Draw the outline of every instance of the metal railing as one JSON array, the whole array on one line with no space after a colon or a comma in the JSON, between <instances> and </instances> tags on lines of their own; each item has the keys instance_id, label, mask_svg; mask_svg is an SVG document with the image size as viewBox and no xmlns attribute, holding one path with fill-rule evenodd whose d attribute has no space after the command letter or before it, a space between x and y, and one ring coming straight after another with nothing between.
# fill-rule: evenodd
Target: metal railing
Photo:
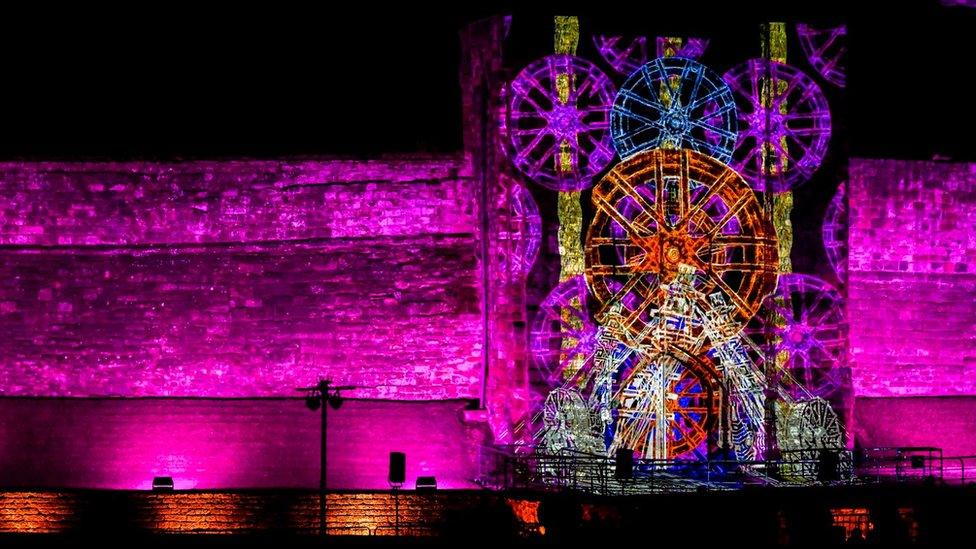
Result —
<instances>
[{"instance_id":1,"label":"metal railing","mask_svg":"<svg viewBox=\"0 0 976 549\"><path fill-rule=\"evenodd\" d=\"M480 482L483 486L501 489L574 490L608 495L684 491L707 489L729 490L751 485L793 485L815 483L847 483L856 481L853 471L853 457L850 451L838 449L811 449L783 453L782 459L746 462L734 460L663 460L637 459L624 471L619 470L613 458L566 449L556 454L536 453L526 446L490 448L482 457L490 454L493 459L484 459ZM824 459L827 453L832 459Z\"/></svg>"},{"instance_id":2,"label":"metal railing","mask_svg":"<svg viewBox=\"0 0 976 549\"><path fill-rule=\"evenodd\" d=\"M920 446L878 447L852 451L844 449L806 449L782 451L779 459L748 462L729 460L634 460L632 476L618 479L613 458L567 449L555 454L538 453L531 445L511 446L489 446L482 448L479 481L482 486L495 489L574 490L604 494L621 494L709 489L733 489L751 485L788 486L811 484L917 483L928 482L951 483L976 483L976 455L944 456L941 448Z\"/></svg>"}]
</instances>

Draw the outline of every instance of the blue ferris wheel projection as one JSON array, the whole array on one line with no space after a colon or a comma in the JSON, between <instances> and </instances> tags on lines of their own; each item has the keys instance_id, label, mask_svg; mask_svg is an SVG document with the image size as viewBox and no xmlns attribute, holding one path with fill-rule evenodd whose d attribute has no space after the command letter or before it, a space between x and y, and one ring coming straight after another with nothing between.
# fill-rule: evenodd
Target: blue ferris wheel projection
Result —
<instances>
[{"instance_id":1,"label":"blue ferris wheel projection","mask_svg":"<svg viewBox=\"0 0 976 549\"><path fill-rule=\"evenodd\" d=\"M611 114L611 130L615 147L619 155L625 159L641 151L655 148L690 149L712 156L725 164L729 162L737 140L737 116L733 92L719 74L702 64L690 59L675 57L660 57L649 62L629 76L616 96Z\"/></svg>"}]
</instances>

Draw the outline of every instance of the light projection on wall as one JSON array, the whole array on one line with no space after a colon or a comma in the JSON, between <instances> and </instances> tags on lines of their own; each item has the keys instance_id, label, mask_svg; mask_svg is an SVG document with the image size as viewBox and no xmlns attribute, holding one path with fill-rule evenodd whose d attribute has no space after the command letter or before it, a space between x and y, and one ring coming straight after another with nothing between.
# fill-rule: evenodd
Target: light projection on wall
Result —
<instances>
[{"instance_id":1,"label":"light projection on wall","mask_svg":"<svg viewBox=\"0 0 976 549\"><path fill-rule=\"evenodd\" d=\"M785 361L778 373L780 377L788 375L789 379L778 380L797 398L810 394L826 398L840 388L846 364L845 321L841 295L829 283L810 275L791 273L781 275L775 292L766 298L764 305L767 314L760 314L754 317L759 327L747 330L758 340L768 339L769 356L784 357Z\"/></svg>"},{"instance_id":2,"label":"light projection on wall","mask_svg":"<svg viewBox=\"0 0 976 549\"><path fill-rule=\"evenodd\" d=\"M674 278L681 264L691 265L704 274L700 291L707 294L716 289L726 292L737 309L736 317L743 322L754 316L763 298L774 288L777 259L773 230L754 193L737 173L714 158L695 151L655 149L635 156L615 166L593 190L593 203L597 210L587 236L587 280L598 303L597 318L616 303L622 304L627 326L635 333L641 332L649 322L651 310L663 301L664 290L660 287Z\"/></svg>"},{"instance_id":3,"label":"light projection on wall","mask_svg":"<svg viewBox=\"0 0 976 549\"><path fill-rule=\"evenodd\" d=\"M847 30L846 25L822 29L816 28L807 24L797 23L796 28L801 46L808 61L826 81L841 88L846 86L846 40Z\"/></svg>"},{"instance_id":4,"label":"light projection on wall","mask_svg":"<svg viewBox=\"0 0 976 549\"><path fill-rule=\"evenodd\" d=\"M848 224L849 220L846 196L846 183L842 182L838 187L837 191L829 204L823 220L822 229L823 244L830 264L838 280L842 284L846 283L848 256Z\"/></svg>"},{"instance_id":5,"label":"light projection on wall","mask_svg":"<svg viewBox=\"0 0 976 549\"><path fill-rule=\"evenodd\" d=\"M732 164L758 191L783 192L809 179L823 161L830 140L831 128L830 110L826 99L818 86L809 76L789 65L766 59L752 59L729 70L723 77L735 92L738 105L740 133Z\"/></svg>"},{"instance_id":6,"label":"light projection on wall","mask_svg":"<svg viewBox=\"0 0 976 549\"><path fill-rule=\"evenodd\" d=\"M656 148L688 148L710 155L723 162L729 161L736 141L737 127L735 104L731 91L718 74L704 65L689 59L673 57L655 59L634 72L624 83L613 104L611 123L614 144L620 156L625 159L641 151Z\"/></svg>"},{"instance_id":7,"label":"light projection on wall","mask_svg":"<svg viewBox=\"0 0 976 549\"><path fill-rule=\"evenodd\" d=\"M540 392L525 423L539 455L611 455L620 450L645 460L735 459L744 464L772 458L785 463L783 480L805 482L817 473L806 465L822 449L842 450L848 441L832 402L849 382L846 372L846 328L842 295L828 283L810 274L791 274L793 187L813 178L825 159L831 136L831 116L826 97L811 77L785 63L786 24L764 24L766 59L751 59L727 71L723 77L701 62L712 39L659 37L653 45L657 58L648 59L648 39L605 35L592 38L598 52L613 73L626 76L612 102L608 125L619 160L614 166L603 149L593 149L594 161L582 158L590 151L580 146L574 165L603 167L584 174L599 179L595 185L554 185L551 174L522 170L536 182L557 191L580 191L587 207L577 213L587 223L582 262L586 276L560 271L559 282L540 303L529 337L535 384ZM840 246L827 243L842 238L840 214L829 212L823 230L828 255L839 253ZM566 63L549 68L553 80L563 73L594 74ZM564 256L564 192L558 201L560 257ZM530 72L538 83L545 80L538 61L520 72L516 82ZM547 168L557 166L558 152L550 152ZM515 145L512 160L517 168L523 161ZM513 95L508 109L522 108ZM547 82L533 89L553 89Z\"/></svg>"},{"instance_id":8,"label":"light projection on wall","mask_svg":"<svg viewBox=\"0 0 976 549\"><path fill-rule=\"evenodd\" d=\"M602 70L585 59L564 54L555 54L540 59L524 68L511 82L507 128L512 147L511 160L517 169L537 183L556 191L574 191L590 187L593 178L608 165L614 155L609 130L609 114L616 88Z\"/></svg>"},{"instance_id":9,"label":"light projection on wall","mask_svg":"<svg viewBox=\"0 0 976 549\"><path fill-rule=\"evenodd\" d=\"M597 334L597 326L590 318L585 280L581 274L557 285L540 305L530 335L530 346L537 369L545 383L552 388L562 384L568 375L579 367L583 361L590 360L595 350Z\"/></svg>"},{"instance_id":10,"label":"light projection on wall","mask_svg":"<svg viewBox=\"0 0 976 549\"><path fill-rule=\"evenodd\" d=\"M679 57L696 60L700 58L704 53L709 43L709 39L690 37L686 39L678 37L663 37L659 36L656 40L657 57Z\"/></svg>"},{"instance_id":11,"label":"light projection on wall","mask_svg":"<svg viewBox=\"0 0 976 549\"><path fill-rule=\"evenodd\" d=\"M503 243L501 247L505 252L502 258L502 272L509 272L516 277L522 278L530 271L538 256L541 244L542 232L542 222L538 206L531 193L524 185L503 174L505 188L509 189L508 204L502 206L511 208L511 228L507 231L501 230L498 235L498 240Z\"/></svg>"},{"instance_id":12,"label":"light projection on wall","mask_svg":"<svg viewBox=\"0 0 976 549\"><path fill-rule=\"evenodd\" d=\"M629 40L621 36L608 36L598 35L593 38L594 44L602 58L614 71L625 76L629 75L646 63L648 59L647 38L642 35Z\"/></svg>"}]
</instances>

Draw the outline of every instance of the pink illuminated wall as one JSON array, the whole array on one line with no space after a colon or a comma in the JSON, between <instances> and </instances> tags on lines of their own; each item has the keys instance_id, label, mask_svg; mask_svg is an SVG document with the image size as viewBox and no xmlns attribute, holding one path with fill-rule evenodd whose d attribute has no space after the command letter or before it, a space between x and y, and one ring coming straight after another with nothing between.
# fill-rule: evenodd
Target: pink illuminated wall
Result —
<instances>
[{"instance_id":1,"label":"pink illuminated wall","mask_svg":"<svg viewBox=\"0 0 976 549\"><path fill-rule=\"evenodd\" d=\"M859 396L907 396L976 395L976 164L855 159L851 161L850 208L849 315L855 392Z\"/></svg>"},{"instance_id":2,"label":"pink illuminated wall","mask_svg":"<svg viewBox=\"0 0 976 549\"><path fill-rule=\"evenodd\" d=\"M118 489L149 489L153 476L172 476L177 489L276 487L312 488L318 486L320 415L307 409L301 399L13 399L0 399L0 486L113 488ZM413 488L417 476L436 476L440 488L474 487L477 448L486 435L482 427L463 422L464 401L417 402L391 401L348 401L337 411L329 410L329 485L330 489L359 488L387 489L388 457L390 450L407 453L407 488Z\"/></svg>"},{"instance_id":3,"label":"pink illuminated wall","mask_svg":"<svg viewBox=\"0 0 976 549\"><path fill-rule=\"evenodd\" d=\"M0 163L0 371L0 395L89 396L293 396L293 388L327 376L337 383L367 386L356 396L401 399L479 398L484 370L477 212L475 186L458 157L419 158L370 161L227 162L92 164Z\"/></svg>"},{"instance_id":4,"label":"pink illuminated wall","mask_svg":"<svg viewBox=\"0 0 976 549\"><path fill-rule=\"evenodd\" d=\"M972 419L976 413L976 164L851 159L849 298L850 332L855 392L855 431L862 446L940 446L947 455L970 455L976 452L976 430Z\"/></svg>"}]
</instances>

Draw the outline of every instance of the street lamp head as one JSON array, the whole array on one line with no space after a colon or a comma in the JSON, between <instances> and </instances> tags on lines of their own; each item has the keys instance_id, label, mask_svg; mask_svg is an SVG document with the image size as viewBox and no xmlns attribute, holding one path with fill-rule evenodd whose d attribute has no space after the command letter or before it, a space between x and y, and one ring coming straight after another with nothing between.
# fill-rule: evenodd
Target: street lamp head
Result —
<instances>
[{"instance_id":1,"label":"street lamp head","mask_svg":"<svg viewBox=\"0 0 976 549\"><path fill-rule=\"evenodd\" d=\"M336 394L328 396L328 402L329 406L335 410L338 410L341 406L344 400L341 396Z\"/></svg>"},{"instance_id":2,"label":"street lamp head","mask_svg":"<svg viewBox=\"0 0 976 549\"><path fill-rule=\"evenodd\" d=\"M305 403L307 408L313 411L318 410L321 405L321 400L319 396L313 395L308 395L305 399Z\"/></svg>"}]
</instances>

